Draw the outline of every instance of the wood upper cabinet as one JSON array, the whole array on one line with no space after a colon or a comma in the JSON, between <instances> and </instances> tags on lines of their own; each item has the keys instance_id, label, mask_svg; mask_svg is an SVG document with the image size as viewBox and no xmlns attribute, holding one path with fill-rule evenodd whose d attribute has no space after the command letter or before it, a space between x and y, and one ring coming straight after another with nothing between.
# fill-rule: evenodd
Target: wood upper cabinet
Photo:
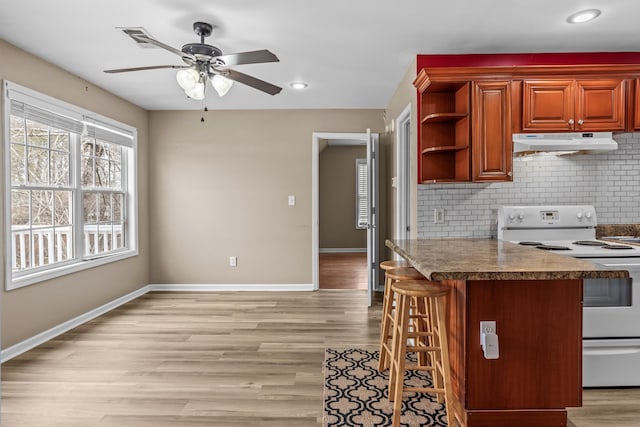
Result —
<instances>
[{"instance_id":1,"label":"wood upper cabinet","mask_svg":"<svg viewBox=\"0 0 640 427\"><path fill-rule=\"evenodd\" d=\"M474 181L512 181L511 101L511 86L510 81L451 79L446 75L439 79L432 78L423 70L414 83L419 90L420 114L418 166L419 172L419 183L465 182Z\"/></svg>"},{"instance_id":2,"label":"wood upper cabinet","mask_svg":"<svg viewBox=\"0 0 640 427\"><path fill-rule=\"evenodd\" d=\"M473 82L472 123L473 158L472 171L472 181L512 181L512 146L511 123L511 81L506 81Z\"/></svg>"},{"instance_id":3,"label":"wood upper cabinet","mask_svg":"<svg viewBox=\"0 0 640 427\"><path fill-rule=\"evenodd\" d=\"M479 67L431 67L420 70L414 82L418 95L419 124L418 129L418 183L486 181L512 181L512 133L531 132L586 132L640 130L640 64L621 65L609 64L582 65L548 65Z\"/></svg>"},{"instance_id":4,"label":"wood upper cabinet","mask_svg":"<svg viewBox=\"0 0 640 427\"><path fill-rule=\"evenodd\" d=\"M419 183L454 182L468 182L470 178L470 82L448 82L432 84L420 95L419 162Z\"/></svg>"},{"instance_id":5,"label":"wood upper cabinet","mask_svg":"<svg viewBox=\"0 0 640 427\"><path fill-rule=\"evenodd\" d=\"M636 78L635 81L633 104L634 110L632 128L634 131L640 130L640 78Z\"/></svg>"},{"instance_id":6,"label":"wood upper cabinet","mask_svg":"<svg viewBox=\"0 0 640 427\"><path fill-rule=\"evenodd\" d=\"M558 131L621 131L625 129L625 79L611 78L609 79L581 79L577 80L563 79L547 79L523 80L522 130L539 132Z\"/></svg>"}]
</instances>

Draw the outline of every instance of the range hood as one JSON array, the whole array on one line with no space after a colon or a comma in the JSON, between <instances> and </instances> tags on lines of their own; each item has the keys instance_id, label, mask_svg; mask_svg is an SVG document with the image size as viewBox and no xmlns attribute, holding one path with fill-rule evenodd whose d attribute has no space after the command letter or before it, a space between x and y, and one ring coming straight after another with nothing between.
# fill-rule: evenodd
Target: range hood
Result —
<instances>
[{"instance_id":1,"label":"range hood","mask_svg":"<svg viewBox=\"0 0 640 427\"><path fill-rule=\"evenodd\" d=\"M514 155L523 155L538 152L574 153L579 152L595 153L616 150L618 147L617 143L612 139L612 132L578 132L574 133L542 133L520 134L513 134Z\"/></svg>"}]
</instances>

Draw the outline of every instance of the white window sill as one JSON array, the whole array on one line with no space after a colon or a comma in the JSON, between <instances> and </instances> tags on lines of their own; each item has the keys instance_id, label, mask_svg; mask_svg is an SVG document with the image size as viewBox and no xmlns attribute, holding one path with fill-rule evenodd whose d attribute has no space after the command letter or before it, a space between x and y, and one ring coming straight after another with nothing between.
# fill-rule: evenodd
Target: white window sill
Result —
<instances>
[{"instance_id":1,"label":"white window sill","mask_svg":"<svg viewBox=\"0 0 640 427\"><path fill-rule=\"evenodd\" d=\"M79 261L71 264L67 264L59 267L53 267L50 269L26 275L16 278L8 277L6 289L8 291L20 288L73 273L103 265L133 257L138 255L138 250L128 250L103 257L94 259Z\"/></svg>"}]
</instances>

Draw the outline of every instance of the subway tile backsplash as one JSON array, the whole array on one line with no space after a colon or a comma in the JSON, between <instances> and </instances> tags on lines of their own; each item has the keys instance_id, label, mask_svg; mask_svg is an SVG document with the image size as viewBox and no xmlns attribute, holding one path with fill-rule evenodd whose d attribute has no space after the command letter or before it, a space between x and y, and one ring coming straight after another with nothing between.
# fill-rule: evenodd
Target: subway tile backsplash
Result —
<instances>
[{"instance_id":1,"label":"subway tile backsplash","mask_svg":"<svg viewBox=\"0 0 640 427\"><path fill-rule=\"evenodd\" d=\"M546 155L514 158L513 170L514 182L502 183L434 184L418 185L418 238L454 237L496 237L497 207L504 205L590 204L595 206L599 223L620 224L640 223L640 132L613 135L619 146L617 151L600 154L580 154L564 156ZM434 224L434 208L445 208L445 221L441 224Z\"/></svg>"}]
</instances>

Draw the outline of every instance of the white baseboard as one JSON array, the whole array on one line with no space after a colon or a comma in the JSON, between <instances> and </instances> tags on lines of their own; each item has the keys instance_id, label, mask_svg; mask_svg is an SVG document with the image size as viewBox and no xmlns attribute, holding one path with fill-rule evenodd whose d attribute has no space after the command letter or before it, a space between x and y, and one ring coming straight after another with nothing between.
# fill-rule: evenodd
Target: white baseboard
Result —
<instances>
[{"instance_id":1,"label":"white baseboard","mask_svg":"<svg viewBox=\"0 0 640 427\"><path fill-rule=\"evenodd\" d=\"M0 351L0 363L3 363L35 347L93 319L112 310L145 294L150 290L148 285L105 304L38 334L12 346Z\"/></svg>"},{"instance_id":2,"label":"white baseboard","mask_svg":"<svg viewBox=\"0 0 640 427\"><path fill-rule=\"evenodd\" d=\"M356 253L367 252L367 248L319 248L319 252L322 253Z\"/></svg>"},{"instance_id":3,"label":"white baseboard","mask_svg":"<svg viewBox=\"0 0 640 427\"><path fill-rule=\"evenodd\" d=\"M150 284L148 286L150 291L192 292L212 292L243 291L258 292L262 291L267 292L306 291L314 291L313 284Z\"/></svg>"},{"instance_id":4,"label":"white baseboard","mask_svg":"<svg viewBox=\"0 0 640 427\"><path fill-rule=\"evenodd\" d=\"M314 291L313 284L150 284L135 291L125 295L47 330L5 349L0 352L0 363L3 363L56 337L99 316L108 312L151 291L194 292L219 292L238 291L267 292L274 291L278 292L287 291Z\"/></svg>"}]
</instances>

